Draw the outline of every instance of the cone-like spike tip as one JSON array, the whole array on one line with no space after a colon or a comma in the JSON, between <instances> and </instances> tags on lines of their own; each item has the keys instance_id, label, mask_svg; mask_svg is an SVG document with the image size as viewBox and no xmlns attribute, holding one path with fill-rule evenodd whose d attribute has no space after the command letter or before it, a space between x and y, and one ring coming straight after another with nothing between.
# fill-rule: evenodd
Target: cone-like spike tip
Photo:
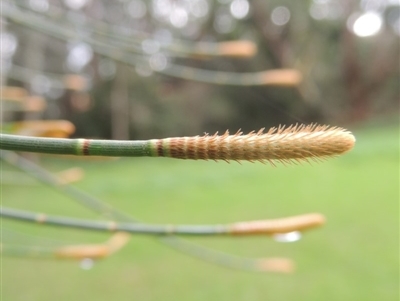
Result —
<instances>
[{"instance_id":1,"label":"cone-like spike tip","mask_svg":"<svg viewBox=\"0 0 400 301\"><path fill-rule=\"evenodd\" d=\"M274 160L278 161L284 164L312 160L316 161L340 155L347 152L352 149L355 143L355 138L350 132L344 129L336 127L323 126L313 124L309 125L295 125L286 127L271 128L265 134L263 129L244 135L239 131L233 135L229 135L228 131L221 135L207 135L200 137L179 137L153 141L156 145L158 154L168 154L168 156L175 158L186 159L223 160L227 161L232 160L238 161L242 160L263 162L268 160L272 165Z\"/></svg>"}]
</instances>

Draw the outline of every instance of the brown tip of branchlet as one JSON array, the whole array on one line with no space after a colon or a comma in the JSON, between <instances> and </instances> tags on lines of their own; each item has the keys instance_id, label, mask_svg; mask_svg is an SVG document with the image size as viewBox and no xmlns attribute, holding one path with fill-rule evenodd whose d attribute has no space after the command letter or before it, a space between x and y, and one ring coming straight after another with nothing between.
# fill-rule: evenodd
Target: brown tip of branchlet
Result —
<instances>
[{"instance_id":1,"label":"brown tip of branchlet","mask_svg":"<svg viewBox=\"0 0 400 301\"><path fill-rule=\"evenodd\" d=\"M24 101L28 95L28 91L25 89L20 87L8 86L5 86L1 87L0 95L0 99L2 100L19 101Z\"/></svg>"},{"instance_id":2,"label":"brown tip of branchlet","mask_svg":"<svg viewBox=\"0 0 400 301\"><path fill-rule=\"evenodd\" d=\"M273 70L265 71L260 74L261 78L260 83L263 85L286 86L295 86L299 85L302 80L302 76L301 74L298 70L292 69L279 69L277 70Z\"/></svg>"},{"instance_id":3,"label":"brown tip of branchlet","mask_svg":"<svg viewBox=\"0 0 400 301\"><path fill-rule=\"evenodd\" d=\"M295 266L292 260L286 258L282 258L278 257L276 258L268 258L259 260L257 267L260 271L267 272L289 273L293 273L295 269Z\"/></svg>"},{"instance_id":4,"label":"brown tip of branchlet","mask_svg":"<svg viewBox=\"0 0 400 301\"><path fill-rule=\"evenodd\" d=\"M127 244L130 239L131 235L129 233L125 232L116 232L106 243L106 244L108 247L110 254L115 252L117 251Z\"/></svg>"},{"instance_id":5,"label":"brown tip of branchlet","mask_svg":"<svg viewBox=\"0 0 400 301\"><path fill-rule=\"evenodd\" d=\"M102 245L74 245L72 246L68 246L60 248L54 252L57 258L68 259L74 259L79 260L87 258L100 259L109 256L109 247Z\"/></svg>"},{"instance_id":6,"label":"brown tip of branchlet","mask_svg":"<svg viewBox=\"0 0 400 301\"><path fill-rule=\"evenodd\" d=\"M254 42L248 41L231 41L227 42L222 42L218 43L218 54L222 56L233 57L241 58L242 57L251 57L255 55L257 51L257 47Z\"/></svg>"},{"instance_id":7,"label":"brown tip of branchlet","mask_svg":"<svg viewBox=\"0 0 400 301\"><path fill-rule=\"evenodd\" d=\"M64 120L27 120L23 121L17 122L13 124L13 133L20 135L32 136L39 137L44 137L65 138L71 135L75 130L75 126L70 121Z\"/></svg>"},{"instance_id":8,"label":"brown tip of branchlet","mask_svg":"<svg viewBox=\"0 0 400 301\"><path fill-rule=\"evenodd\" d=\"M167 138L162 145L167 148L166 152L171 157L185 159L223 160L227 161L232 160L238 161L242 160L263 162L268 161L273 164L274 160L284 163L293 163L311 160L317 161L323 159L340 155L352 149L356 140L353 135L345 129L335 127L312 125L296 125L285 128L286 127L271 128L268 132L264 133L264 129L244 135L240 130L235 135L229 135L228 131L221 135L208 135L192 137L174 138Z\"/></svg>"},{"instance_id":9,"label":"brown tip of branchlet","mask_svg":"<svg viewBox=\"0 0 400 301\"><path fill-rule=\"evenodd\" d=\"M230 228L230 232L235 235L257 235L264 234L269 235L287 233L295 231L302 231L323 225L325 222L325 217L318 213L307 214L284 218L268 220L264 220L234 223Z\"/></svg>"},{"instance_id":10,"label":"brown tip of branchlet","mask_svg":"<svg viewBox=\"0 0 400 301\"><path fill-rule=\"evenodd\" d=\"M76 74L69 74L65 76L64 76L63 80L65 88L67 89L75 91L83 91L87 90L88 84L89 86L88 79L83 76Z\"/></svg>"},{"instance_id":11,"label":"brown tip of branchlet","mask_svg":"<svg viewBox=\"0 0 400 301\"><path fill-rule=\"evenodd\" d=\"M55 255L57 258L68 259L74 259L79 260L87 258L96 259L100 259L109 256L114 253L120 249L129 241L130 237L129 233L123 232L117 232L104 244L99 244L77 245L66 246L60 248L55 251Z\"/></svg>"},{"instance_id":12,"label":"brown tip of branchlet","mask_svg":"<svg viewBox=\"0 0 400 301\"><path fill-rule=\"evenodd\" d=\"M45 110L47 106L47 102L46 101L43 97L39 96L27 96L25 100L25 102L24 107L26 111L36 112L40 112Z\"/></svg>"}]
</instances>

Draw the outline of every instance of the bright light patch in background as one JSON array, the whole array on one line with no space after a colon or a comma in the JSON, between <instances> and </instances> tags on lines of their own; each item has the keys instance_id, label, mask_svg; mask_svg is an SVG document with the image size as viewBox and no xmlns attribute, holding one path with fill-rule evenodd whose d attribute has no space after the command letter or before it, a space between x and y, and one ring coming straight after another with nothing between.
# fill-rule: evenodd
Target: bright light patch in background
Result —
<instances>
[{"instance_id":1,"label":"bright light patch in background","mask_svg":"<svg viewBox=\"0 0 400 301\"><path fill-rule=\"evenodd\" d=\"M127 4L127 10L129 14L132 18L137 19L144 17L146 15L147 9L145 3L141 0L133 0L128 3Z\"/></svg>"},{"instance_id":2,"label":"bright light patch in background","mask_svg":"<svg viewBox=\"0 0 400 301\"><path fill-rule=\"evenodd\" d=\"M73 45L70 49L67 59L67 65L70 70L75 72L79 72L85 65L89 63L93 56L93 51L90 45L85 43L80 43Z\"/></svg>"},{"instance_id":3,"label":"bright light patch in background","mask_svg":"<svg viewBox=\"0 0 400 301\"><path fill-rule=\"evenodd\" d=\"M327 17L329 11L327 6L323 4L322 5L320 4L315 3L313 4L312 4L309 10L311 17L317 20L321 20Z\"/></svg>"},{"instance_id":4,"label":"bright light patch in background","mask_svg":"<svg viewBox=\"0 0 400 301\"><path fill-rule=\"evenodd\" d=\"M152 8L153 14L155 17L165 17L169 15L171 13L172 9L172 4L170 0L153 0L152 4Z\"/></svg>"},{"instance_id":5,"label":"bright light patch in background","mask_svg":"<svg viewBox=\"0 0 400 301\"><path fill-rule=\"evenodd\" d=\"M279 6L279 7L274 8L271 14L271 19L274 24L280 26L282 26L288 23L290 19L291 15L289 10L288 8L283 6Z\"/></svg>"},{"instance_id":6,"label":"bright light patch in background","mask_svg":"<svg viewBox=\"0 0 400 301\"><path fill-rule=\"evenodd\" d=\"M157 71L161 71L165 69L167 66L168 61L165 55L160 53L152 55L149 61L150 66L153 70Z\"/></svg>"},{"instance_id":7,"label":"bright light patch in background","mask_svg":"<svg viewBox=\"0 0 400 301\"><path fill-rule=\"evenodd\" d=\"M385 6L391 1L386 0L382 1L383 0L361 0L360 3L360 7L365 11L381 11L385 9Z\"/></svg>"},{"instance_id":8,"label":"bright light patch in background","mask_svg":"<svg viewBox=\"0 0 400 301\"><path fill-rule=\"evenodd\" d=\"M330 20L336 20L344 16L344 9L341 2L337 1L323 0L314 0L309 10L309 12L312 18L317 20L321 20L325 19Z\"/></svg>"},{"instance_id":9,"label":"bright light patch in background","mask_svg":"<svg viewBox=\"0 0 400 301\"><path fill-rule=\"evenodd\" d=\"M248 1L246 0L233 0L231 4L230 5L230 11L233 17L237 19L241 19L245 18L248 14L250 9L250 5Z\"/></svg>"},{"instance_id":10,"label":"bright light patch in background","mask_svg":"<svg viewBox=\"0 0 400 301\"><path fill-rule=\"evenodd\" d=\"M39 12L47 12L49 8L49 4L47 0L29 0L29 5L32 10Z\"/></svg>"},{"instance_id":11,"label":"bright light patch in background","mask_svg":"<svg viewBox=\"0 0 400 301\"><path fill-rule=\"evenodd\" d=\"M235 20L229 14L225 13L220 13L222 14L218 14L215 18L213 25L216 31L221 34L225 34L230 32L233 31L233 30L235 26Z\"/></svg>"},{"instance_id":12,"label":"bright light patch in background","mask_svg":"<svg viewBox=\"0 0 400 301\"><path fill-rule=\"evenodd\" d=\"M79 10L89 3L89 0L64 0L65 5L70 9Z\"/></svg>"},{"instance_id":13,"label":"bright light patch in background","mask_svg":"<svg viewBox=\"0 0 400 301\"><path fill-rule=\"evenodd\" d=\"M357 36L361 37L365 37L372 36L378 33L382 27L383 21L382 22L382 17L378 14L374 12L367 12L357 18L352 26L352 30Z\"/></svg>"},{"instance_id":14,"label":"bright light patch in background","mask_svg":"<svg viewBox=\"0 0 400 301\"><path fill-rule=\"evenodd\" d=\"M16 36L10 33L6 32L2 32L0 36L0 55L2 59L6 59L11 58L14 54L18 46L18 42Z\"/></svg>"},{"instance_id":15,"label":"bright light patch in background","mask_svg":"<svg viewBox=\"0 0 400 301\"><path fill-rule=\"evenodd\" d=\"M169 18L170 22L174 27L179 28L183 28L188 22L188 15L187 11L183 8L179 7L177 7L172 10L172 12Z\"/></svg>"}]
</instances>

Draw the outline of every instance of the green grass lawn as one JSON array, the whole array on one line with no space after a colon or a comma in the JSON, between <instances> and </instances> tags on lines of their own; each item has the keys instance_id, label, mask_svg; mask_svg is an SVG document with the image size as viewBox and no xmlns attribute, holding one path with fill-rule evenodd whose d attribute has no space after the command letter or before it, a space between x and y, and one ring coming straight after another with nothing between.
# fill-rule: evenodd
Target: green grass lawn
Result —
<instances>
[{"instance_id":1,"label":"green grass lawn","mask_svg":"<svg viewBox=\"0 0 400 301\"><path fill-rule=\"evenodd\" d=\"M195 162L160 158L152 159L125 159L103 162L48 158L40 160L43 165L54 171L73 166L82 166L86 176L77 186L135 217L154 223L217 223L281 217L311 212L322 212L328 219L324 227L306 233L299 242L286 244L278 243L267 237L237 238L202 238L190 239L201 244L234 254L252 257L289 257L296 261L297 271L291 275L252 273L228 269L212 265L179 253L159 243L154 239L141 236L133 237L128 245L108 259L97 262L91 270L81 270L78 262L6 257L2 257L1 278L3 300L175 300L316 300L358 300L369 301L398 300L399 294L399 129L396 125L355 130L357 142L354 150L344 156L311 166L307 164L275 167L258 163ZM2 185L2 205L10 207L47 212L53 214L94 218L95 215L49 187L38 185L8 185ZM30 243L48 238L70 242L100 242L107 239L107 235L23 224L2 220L2 229L26 233ZM13 170L9 165L3 164L3 171Z\"/></svg>"}]
</instances>

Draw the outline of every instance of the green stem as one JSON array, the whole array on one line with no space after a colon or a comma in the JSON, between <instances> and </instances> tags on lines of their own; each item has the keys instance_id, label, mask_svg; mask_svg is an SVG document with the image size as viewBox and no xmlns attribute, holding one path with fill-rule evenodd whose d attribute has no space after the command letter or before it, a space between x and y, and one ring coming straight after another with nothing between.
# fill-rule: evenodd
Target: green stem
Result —
<instances>
[{"instance_id":1,"label":"green stem","mask_svg":"<svg viewBox=\"0 0 400 301\"><path fill-rule=\"evenodd\" d=\"M36 223L45 224L63 227L105 232L115 232L119 231L137 234L156 235L209 235L227 235L231 234L229 225L155 225L136 223L118 223L106 221L95 221L62 217L46 215L42 213L37 213L26 211L18 210L2 207L0 210L0 216L7 218Z\"/></svg>"},{"instance_id":2,"label":"green stem","mask_svg":"<svg viewBox=\"0 0 400 301\"><path fill-rule=\"evenodd\" d=\"M119 157L124 156L136 157L145 156L155 156L156 153L152 146L151 140L143 141L107 140L70 139L56 138L45 138L24 136L4 134L0 134L0 148L6 150L20 151L51 154L70 155L74 155L109 156L115 156Z\"/></svg>"},{"instance_id":3,"label":"green stem","mask_svg":"<svg viewBox=\"0 0 400 301\"><path fill-rule=\"evenodd\" d=\"M0 216L24 221L41 223L58 226L91 230L95 231L126 232L137 234L156 235L198 235L202 236L229 235L271 235L281 233L285 233L310 228L321 225L324 221L324 217L319 214L311 214L280 219L274 220L270 220L243 222L223 225L174 225L170 224L164 225L159 225L140 223L118 223L111 221L95 221L51 216L41 213L36 213L12 209L4 207L0 209Z\"/></svg>"},{"instance_id":4,"label":"green stem","mask_svg":"<svg viewBox=\"0 0 400 301\"><path fill-rule=\"evenodd\" d=\"M55 248L45 248L36 246L28 247L21 245L16 245L0 243L0 253L4 256L22 257L45 258L55 258L54 252Z\"/></svg>"}]
</instances>

